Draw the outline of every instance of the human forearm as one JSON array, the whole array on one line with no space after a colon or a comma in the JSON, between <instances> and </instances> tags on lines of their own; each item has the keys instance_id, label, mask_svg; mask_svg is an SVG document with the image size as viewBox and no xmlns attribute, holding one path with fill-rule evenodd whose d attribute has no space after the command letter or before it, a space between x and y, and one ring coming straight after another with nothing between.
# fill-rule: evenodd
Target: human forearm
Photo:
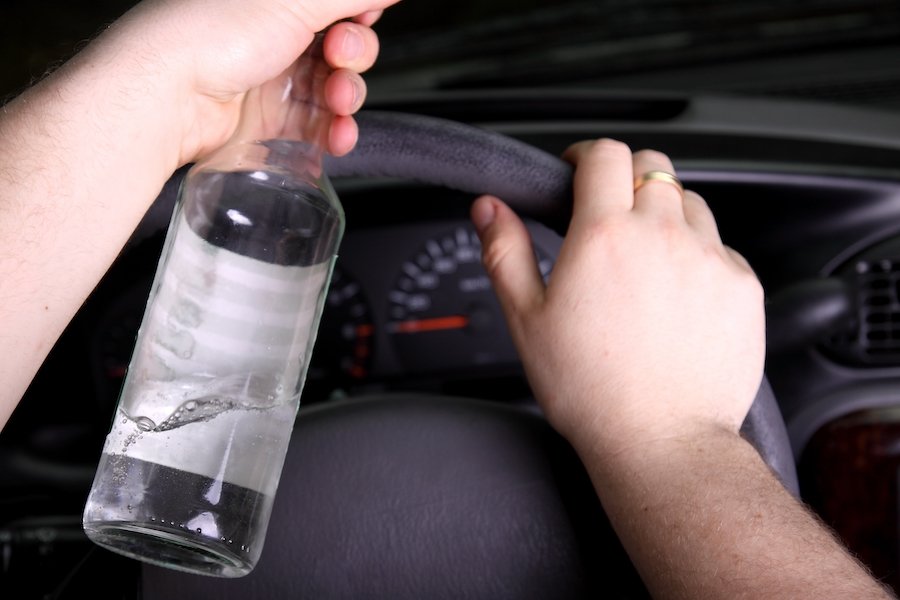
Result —
<instances>
[{"instance_id":1,"label":"human forearm","mask_svg":"<svg viewBox=\"0 0 900 600\"><path fill-rule=\"evenodd\" d=\"M49 349L120 250L145 211L179 161L177 109L182 105L177 87L156 71L165 67L149 56L140 39L125 39L126 32L114 28L53 75L4 107L0 124L0 238L3 242L0 267L0 343L6 352L0 366L0 427L6 420Z\"/></svg>"},{"instance_id":2,"label":"human forearm","mask_svg":"<svg viewBox=\"0 0 900 600\"><path fill-rule=\"evenodd\" d=\"M689 438L664 439L650 444L637 444L613 457L583 443L578 449L613 525L652 594L657 598L891 598L815 517L782 487L749 443L730 431L719 429Z\"/></svg>"},{"instance_id":3,"label":"human forearm","mask_svg":"<svg viewBox=\"0 0 900 600\"><path fill-rule=\"evenodd\" d=\"M783 489L755 450L738 435L762 378L765 352L763 288L745 259L723 244L711 210L698 194L682 190L669 157L654 151L633 153L624 144L603 140L572 145L565 155L575 163L573 216L549 282L545 285L536 264L527 229L510 208L493 198L481 198L472 207L472 217L482 241L484 263L490 274L535 395L549 421L579 451L614 527L649 587L659 598L851 598L888 597L809 512Z\"/></svg>"},{"instance_id":4,"label":"human forearm","mask_svg":"<svg viewBox=\"0 0 900 600\"><path fill-rule=\"evenodd\" d=\"M220 147L235 130L245 93L284 72L318 32L327 28L322 51L330 69L323 99L333 116L327 150L339 155L352 149L357 131L352 116L365 98L365 85L359 73L372 66L378 52L377 36L370 28L383 9L397 0L335 0L331 2L264 0L145 0L128 12L70 62L0 112L0 283L0 382L0 428L5 422L52 345L116 256L173 170Z\"/></svg>"}]
</instances>

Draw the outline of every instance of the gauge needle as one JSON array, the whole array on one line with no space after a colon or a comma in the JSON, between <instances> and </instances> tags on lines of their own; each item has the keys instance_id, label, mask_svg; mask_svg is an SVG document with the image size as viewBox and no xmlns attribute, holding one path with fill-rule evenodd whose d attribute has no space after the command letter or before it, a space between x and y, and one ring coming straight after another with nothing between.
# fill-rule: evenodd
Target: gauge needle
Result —
<instances>
[{"instance_id":1,"label":"gauge needle","mask_svg":"<svg viewBox=\"0 0 900 600\"><path fill-rule=\"evenodd\" d=\"M460 329L467 327L470 319L466 316L451 316L402 321L391 324L390 328L393 333L413 333Z\"/></svg>"}]
</instances>

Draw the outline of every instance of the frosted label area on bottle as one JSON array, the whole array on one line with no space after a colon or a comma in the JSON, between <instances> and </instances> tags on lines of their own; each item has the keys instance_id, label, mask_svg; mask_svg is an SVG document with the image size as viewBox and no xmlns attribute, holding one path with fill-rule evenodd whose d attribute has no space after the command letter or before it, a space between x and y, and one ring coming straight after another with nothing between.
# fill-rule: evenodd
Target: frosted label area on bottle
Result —
<instances>
[{"instance_id":1,"label":"frosted label area on bottle","mask_svg":"<svg viewBox=\"0 0 900 600\"><path fill-rule=\"evenodd\" d=\"M292 427L315 335L323 295L333 264L333 259L307 266L275 264L236 254L203 240L179 214L172 226L178 227L173 248L169 248L167 266L153 286L155 298L150 303L122 392L120 407L104 449L107 454L120 454L215 478L265 493L273 493L282 459L265 450L282 453Z\"/></svg>"}]
</instances>

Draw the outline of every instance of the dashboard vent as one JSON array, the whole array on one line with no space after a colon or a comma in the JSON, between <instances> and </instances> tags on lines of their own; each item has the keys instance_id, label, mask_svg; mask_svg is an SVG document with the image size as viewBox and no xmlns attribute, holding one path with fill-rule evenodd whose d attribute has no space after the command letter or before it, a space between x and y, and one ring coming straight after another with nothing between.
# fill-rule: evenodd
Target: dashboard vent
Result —
<instances>
[{"instance_id":1,"label":"dashboard vent","mask_svg":"<svg viewBox=\"0 0 900 600\"><path fill-rule=\"evenodd\" d=\"M861 366L900 366L900 257L856 261L852 267L852 273L845 274L852 281L857 297L857 325L848 332L835 336L825 344L825 351L842 361Z\"/></svg>"}]
</instances>

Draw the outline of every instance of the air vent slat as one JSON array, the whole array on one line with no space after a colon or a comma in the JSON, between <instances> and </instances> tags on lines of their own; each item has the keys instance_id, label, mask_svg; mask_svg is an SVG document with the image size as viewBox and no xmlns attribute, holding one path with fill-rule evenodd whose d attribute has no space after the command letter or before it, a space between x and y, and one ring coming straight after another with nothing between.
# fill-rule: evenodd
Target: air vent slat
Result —
<instances>
[{"instance_id":1,"label":"air vent slat","mask_svg":"<svg viewBox=\"0 0 900 600\"><path fill-rule=\"evenodd\" d=\"M843 272L849 278L857 291L858 305L857 325L855 330L835 336L823 344L823 348L831 357L843 362L858 366L900 366L900 256L887 258L881 257L858 261Z\"/></svg>"}]
</instances>

